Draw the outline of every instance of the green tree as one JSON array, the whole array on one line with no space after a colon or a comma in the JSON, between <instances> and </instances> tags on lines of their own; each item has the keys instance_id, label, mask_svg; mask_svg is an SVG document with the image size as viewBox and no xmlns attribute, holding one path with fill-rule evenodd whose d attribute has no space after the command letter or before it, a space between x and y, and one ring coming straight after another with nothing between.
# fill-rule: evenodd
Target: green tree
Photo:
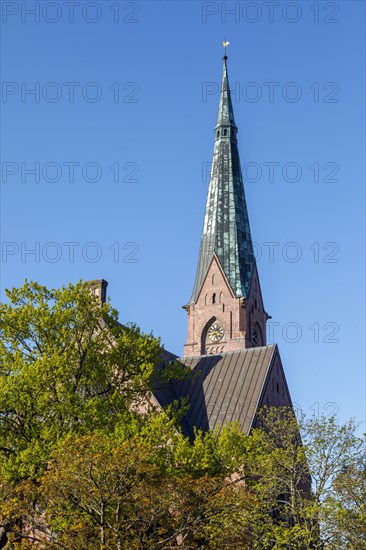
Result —
<instances>
[{"instance_id":1,"label":"green tree","mask_svg":"<svg viewBox=\"0 0 366 550\"><path fill-rule=\"evenodd\" d=\"M366 548L366 479L365 475L366 453L366 443L365 436L357 436L358 424L352 419L344 424L340 424L335 417L326 418L322 416L320 419L315 418L300 420L309 468L312 478L314 500L319 520L324 548L331 550L353 550Z\"/></svg>"},{"instance_id":2,"label":"green tree","mask_svg":"<svg viewBox=\"0 0 366 550\"><path fill-rule=\"evenodd\" d=\"M142 334L136 326L122 327L117 321L117 313L107 304L102 304L91 294L89 284L81 283L57 290L49 290L35 283L27 283L21 288L7 292L9 303L0 305L0 433L1 473L10 480L30 477L46 464L50 450L56 442L69 433L87 433L96 429L112 433L122 416L131 414L131 405L146 400L146 394L151 388L151 376L160 360L161 350L160 342L151 335Z\"/></svg>"},{"instance_id":3,"label":"green tree","mask_svg":"<svg viewBox=\"0 0 366 550\"><path fill-rule=\"evenodd\" d=\"M253 534L253 549L272 548L278 550L299 550L320 548L317 513L312 496L308 462L305 448L300 437L299 425L291 409L283 408L265 408L260 413L257 426L247 440L247 453L246 470L248 487L257 496L253 510L251 530Z\"/></svg>"},{"instance_id":4,"label":"green tree","mask_svg":"<svg viewBox=\"0 0 366 550\"><path fill-rule=\"evenodd\" d=\"M360 457L349 463L344 465L344 469L335 477L334 484L334 491L333 506L336 512L331 515L335 525L333 529L334 536L329 547L334 548L340 548L344 547L353 550L360 548L366 548L366 456Z\"/></svg>"},{"instance_id":5,"label":"green tree","mask_svg":"<svg viewBox=\"0 0 366 550\"><path fill-rule=\"evenodd\" d=\"M34 480L33 489L36 496L39 477L45 469L53 449L69 434L112 433L119 430L120 425L133 432L151 410L149 396L162 352L160 341L149 334L144 334L134 325L122 326L118 323L117 312L108 304L102 304L92 293L89 284L80 282L61 289L48 289L36 283L26 282L23 287L6 292L8 301L0 305L0 503L1 530L8 530L19 521L24 506L31 500L29 482ZM20 514L14 514L18 502ZM169 368L163 375L168 376Z\"/></svg>"},{"instance_id":6,"label":"green tree","mask_svg":"<svg viewBox=\"0 0 366 550\"><path fill-rule=\"evenodd\" d=\"M169 448L172 460L163 466L153 445L146 443L141 435L120 442L105 435L71 436L65 439L53 453L47 470L40 480L41 501L49 531L42 529L50 548L57 544L68 549L114 548L118 549L169 548L180 546L187 548L205 547L215 549L241 544L240 548L251 548L246 545L248 534L246 529L249 498L238 476L227 476L236 466L224 464L225 449L228 433L225 429L222 435L212 434L198 434L193 444L178 434L171 433L169 439L159 442ZM234 433L231 426L229 437Z\"/></svg>"},{"instance_id":7,"label":"green tree","mask_svg":"<svg viewBox=\"0 0 366 550\"><path fill-rule=\"evenodd\" d=\"M365 439L356 435L357 426L353 419L342 425L333 418L296 418L290 409L263 409L260 415L260 427L253 430L251 436L247 438L247 455L246 468L248 488L258 497L254 502L252 519L253 549L266 548L300 550L307 549L326 550L353 550L365 548Z\"/></svg>"},{"instance_id":8,"label":"green tree","mask_svg":"<svg viewBox=\"0 0 366 550\"><path fill-rule=\"evenodd\" d=\"M27 281L22 288L8 292L8 302L0 306L0 547L15 550L38 548L74 550L125 550L184 548L275 550L358 550L365 548L366 514L365 441L356 435L357 426L353 420L341 426L334 418L296 419L291 409L265 409L259 414L256 427L247 437L235 423L208 433L196 432L192 441L181 433L178 420L185 410L185 404L174 404L162 411L152 405L151 392L156 380L183 377L188 373L178 364L160 367L162 348L159 340L133 326L120 326L116 311L93 296L88 284L81 282L56 291Z\"/></svg>"},{"instance_id":9,"label":"green tree","mask_svg":"<svg viewBox=\"0 0 366 550\"><path fill-rule=\"evenodd\" d=\"M49 524L52 532L57 533L57 542L68 548L83 550L89 548L136 548L136 542L145 540L149 529L156 535L160 526L156 519L161 520L168 511L169 500L161 493L162 477L159 470L152 461L151 452L143 443L129 440L117 445L110 437L103 435L92 435L88 436L71 436L54 452L47 471L41 481L41 490L44 498L43 505L49 517Z\"/></svg>"}]
</instances>

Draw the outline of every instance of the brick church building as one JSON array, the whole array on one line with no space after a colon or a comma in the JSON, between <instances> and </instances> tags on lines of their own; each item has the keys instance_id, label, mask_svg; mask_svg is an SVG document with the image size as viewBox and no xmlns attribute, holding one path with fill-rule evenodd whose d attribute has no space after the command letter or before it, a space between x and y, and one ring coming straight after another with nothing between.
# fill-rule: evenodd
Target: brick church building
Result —
<instances>
[{"instance_id":1,"label":"brick church building","mask_svg":"<svg viewBox=\"0 0 366 550\"><path fill-rule=\"evenodd\" d=\"M184 357L178 360L198 374L193 379L156 388L155 398L160 407L180 398L187 398L190 406L183 423L183 430L191 436L195 427L206 430L221 426L230 421L238 421L247 434L256 423L258 410L265 406L291 406L291 399L277 345L266 343L266 322L270 317L265 310L253 248L249 220L241 171L237 139L238 129L235 122L228 79L227 58L225 53L218 116L214 132L214 151L196 276L190 301L184 306L188 319L188 336L184 349ZM165 360L177 359L175 355L165 352Z\"/></svg>"}]
</instances>

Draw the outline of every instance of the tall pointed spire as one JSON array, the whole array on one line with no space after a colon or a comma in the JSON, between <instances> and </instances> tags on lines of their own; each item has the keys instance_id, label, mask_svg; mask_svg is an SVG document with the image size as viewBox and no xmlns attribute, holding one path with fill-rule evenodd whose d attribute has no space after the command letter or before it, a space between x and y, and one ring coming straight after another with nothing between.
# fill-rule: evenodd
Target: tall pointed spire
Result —
<instances>
[{"instance_id":1,"label":"tall pointed spire","mask_svg":"<svg viewBox=\"0 0 366 550\"><path fill-rule=\"evenodd\" d=\"M196 303L213 256L217 258L235 297L247 297L254 268L254 256L240 163L237 141L237 127L235 123L228 78L226 49L225 50L221 91L217 123L215 129L215 142L202 236L196 278L190 303Z\"/></svg>"},{"instance_id":2,"label":"tall pointed spire","mask_svg":"<svg viewBox=\"0 0 366 550\"><path fill-rule=\"evenodd\" d=\"M217 123L216 127L223 125L231 125L236 128L234 117L230 91L229 84L227 66L227 61L228 57L224 54L223 61L224 61L223 68L223 72L221 90L219 108Z\"/></svg>"}]
</instances>

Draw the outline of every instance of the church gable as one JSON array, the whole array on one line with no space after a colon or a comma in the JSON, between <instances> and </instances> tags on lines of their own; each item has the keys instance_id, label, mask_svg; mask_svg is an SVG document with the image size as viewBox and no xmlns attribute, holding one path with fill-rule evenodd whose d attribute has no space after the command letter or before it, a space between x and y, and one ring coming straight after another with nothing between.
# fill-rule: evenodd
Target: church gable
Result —
<instances>
[{"instance_id":1,"label":"church gable","mask_svg":"<svg viewBox=\"0 0 366 550\"><path fill-rule=\"evenodd\" d=\"M260 393L257 406L257 412L264 407L292 407L292 402L285 375L277 345L268 369L267 375L264 381L263 387ZM257 419L253 417L253 427L256 427L257 423Z\"/></svg>"},{"instance_id":2,"label":"church gable","mask_svg":"<svg viewBox=\"0 0 366 550\"><path fill-rule=\"evenodd\" d=\"M254 264L253 273L247 300L246 301L246 311L247 315L246 322L247 329L246 340L246 345L261 346L266 345L266 322L269 317L264 308L262 295L256 263Z\"/></svg>"},{"instance_id":3,"label":"church gable","mask_svg":"<svg viewBox=\"0 0 366 550\"><path fill-rule=\"evenodd\" d=\"M264 306L259 278L258 270L255 262L253 268L253 273L249 291L248 298L252 298L253 301L256 301L255 305L257 310L264 313Z\"/></svg>"},{"instance_id":4,"label":"church gable","mask_svg":"<svg viewBox=\"0 0 366 550\"><path fill-rule=\"evenodd\" d=\"M214 254L209 265L195 303L186 306L188 317L188 338L185 347L185 357L222 353L244 347L245 313L241 300L235 297L217 256Z\"/></svg>"},{"instance_id":5,"label":"church gable","mask_svg":"<svg viewBox=\"0 0 366 550\"><path fill-rule=\"evenodd\" d=\"M225 275L217 258L215 254L212 259L202 284L202 286L198 295L196 304L207 305L227 302L230 299L234 299L234 295Z\"/></svg>"}]
</instances>

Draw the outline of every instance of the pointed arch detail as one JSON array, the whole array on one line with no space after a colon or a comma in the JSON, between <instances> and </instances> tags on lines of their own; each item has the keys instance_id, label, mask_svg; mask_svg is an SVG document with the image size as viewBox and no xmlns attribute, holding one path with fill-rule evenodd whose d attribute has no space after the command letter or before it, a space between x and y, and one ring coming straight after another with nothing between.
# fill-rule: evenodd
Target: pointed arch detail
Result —
<instances>
[{"instance_id":1,"label":"pointed arch detail","mask_svg":"<svg viewBox=\"0 0 366 550\"><path fill-rule=\"evenodd\" d=\"M206 345L207 333L212 324L218 319L215 315L208 320L203 329L201 335L201 355L205 355L206 353Z\"/></svg>"}]
</instances>

